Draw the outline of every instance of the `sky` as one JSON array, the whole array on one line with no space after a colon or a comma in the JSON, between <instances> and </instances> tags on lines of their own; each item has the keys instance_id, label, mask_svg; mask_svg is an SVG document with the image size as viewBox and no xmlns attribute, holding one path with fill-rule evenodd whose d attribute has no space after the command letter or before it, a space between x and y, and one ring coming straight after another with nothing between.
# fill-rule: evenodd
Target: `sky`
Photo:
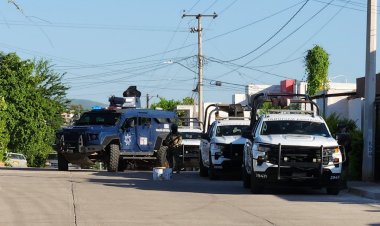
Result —
<instances>
[{"instance_id":1,"label":"sky","mask_svg":"<svg viewBox=\"0 0 380 226\"><path fill-rule=\"evenodd\" d=\"M194 91L197 81L197 33L190 33L191 28L196 28L197 22L195 17L182 17L182 15L217 14L216 18L202 17L204 68L204 101L231 103L233 93L244 93L246 84L279 84L281 80L287 79L306 80L304 60L307 50L319 45L323 47L330 56L329 76L331 81L354 83L357 77L363 77L365 72L366 0L179 0L67 0L63 1L53 0L0 0L0 50L6 53L15 52L23 59L44 59L49 60L54 70L64 74L63 81L69 88L68 99L86 99L106 103L111 95L121 96L128 86L135 85L141 92L143 97L149 94L151 103L157 102L161 96L167 99L181 100L186 97L198 98ZM221 81L221 86L215 86L216 81ZM141 99L145 106L145 98Z\"/></svg>"}]
</instances>

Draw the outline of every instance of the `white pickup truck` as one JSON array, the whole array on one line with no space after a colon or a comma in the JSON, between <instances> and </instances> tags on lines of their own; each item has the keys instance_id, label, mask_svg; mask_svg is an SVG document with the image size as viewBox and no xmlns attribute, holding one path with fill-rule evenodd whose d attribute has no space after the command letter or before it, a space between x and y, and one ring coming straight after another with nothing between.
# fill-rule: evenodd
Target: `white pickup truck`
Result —
<instances>
[{"instance_id":1,"label":"white pickup truck","mask_svg":"<svg viewBox=\"0 0 380 226\"><path fill-rule=\"evenodd\" d=\"M243 148L246 140L241 136L244 131L248 129L250 122L251 121L242 119L232 119L216 120L211 124L207 133L202 135L202 138L200 146L200 176L209 176L210 179L215 179L222 173L231 173L235 172L241 175L241 169L243 152Z\"/></svg>"},{"instance_id":2,"label":"white pickup truck","mask_svg":"<svg viewBox=\"0 0 380 226\"><path fill-rule=\"evenodd\" d=\"M323 118L318 116L316 112L299 110L276 110L270 111L254 119L255 122L250 125L253 126L252 135L247 137L244 149L243 172L243 187L250 188L252 193L261 193L268 184L289 183L308 185L315 187L326 187L327 194L339 194L343 157L343 152L337 142L332 136Z\"/></svg>"}]
</instances>

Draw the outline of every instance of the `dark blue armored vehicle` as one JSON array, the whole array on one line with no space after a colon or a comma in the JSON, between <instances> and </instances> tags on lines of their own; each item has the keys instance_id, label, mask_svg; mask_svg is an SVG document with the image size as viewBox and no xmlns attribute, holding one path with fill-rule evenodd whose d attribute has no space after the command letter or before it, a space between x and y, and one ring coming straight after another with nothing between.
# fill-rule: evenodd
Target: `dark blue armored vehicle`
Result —
<instances>
[{"instance_id":1,"label":"dark blue armored vehicle","mask_svg":"<svg viewBox=\"0 0 380 226\"><path fill-rule=\"evenodd\" d=\"M97 161L104 162L109 172L115 172L119 170L124 170L128 161L135 160L153 160L158 165L164 164L166 160L166 147L161 144L170 130L170 126L176 119L176 114L173 112L158 110L146 109L139 109L139 93L136 89L137 93L124 95L124 97L110 97L110 107L106 109L96 109L85 113L71 126L62 129L56 133L56 148L58 155L58 169L62 171L68 170L68 164L71 163L84 166L93 164Z\"/></svg>"}]
</instances>

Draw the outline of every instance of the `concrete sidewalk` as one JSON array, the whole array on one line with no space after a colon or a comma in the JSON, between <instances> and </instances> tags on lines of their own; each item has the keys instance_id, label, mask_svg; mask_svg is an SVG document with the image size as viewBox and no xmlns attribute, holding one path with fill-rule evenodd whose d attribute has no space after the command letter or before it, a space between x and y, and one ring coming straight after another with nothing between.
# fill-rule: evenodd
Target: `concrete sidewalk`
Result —
<instances>
[{"instance_id":1,"label":"concrete sidewalk","mask_svg":"<svg viewBox=\"0 0 380 226\"><path fill-rule=\"evenodd\" d=\"M364 197L373 199L380 200L380 183L367 182L357 181L349 181L348 180L347 185L348 192L356 195Z\"/></svg>"}]
</instances>

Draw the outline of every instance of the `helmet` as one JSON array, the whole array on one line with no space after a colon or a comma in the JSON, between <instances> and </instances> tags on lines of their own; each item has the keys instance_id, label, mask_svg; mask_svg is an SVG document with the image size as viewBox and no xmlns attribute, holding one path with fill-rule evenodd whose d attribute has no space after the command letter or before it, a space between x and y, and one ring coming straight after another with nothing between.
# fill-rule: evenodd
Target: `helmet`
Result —
<instances>
[{"instance_id":1,"label":"helmet","mask_svg":"<svg viewBox=\"0 0 380 226\"><path fill-rule=\"evenodd\" d=\"M173 133L177 133L178 132L178 128L177 124L172 124L171 127L171 132Z\"/></svg>"}]
</instances>

